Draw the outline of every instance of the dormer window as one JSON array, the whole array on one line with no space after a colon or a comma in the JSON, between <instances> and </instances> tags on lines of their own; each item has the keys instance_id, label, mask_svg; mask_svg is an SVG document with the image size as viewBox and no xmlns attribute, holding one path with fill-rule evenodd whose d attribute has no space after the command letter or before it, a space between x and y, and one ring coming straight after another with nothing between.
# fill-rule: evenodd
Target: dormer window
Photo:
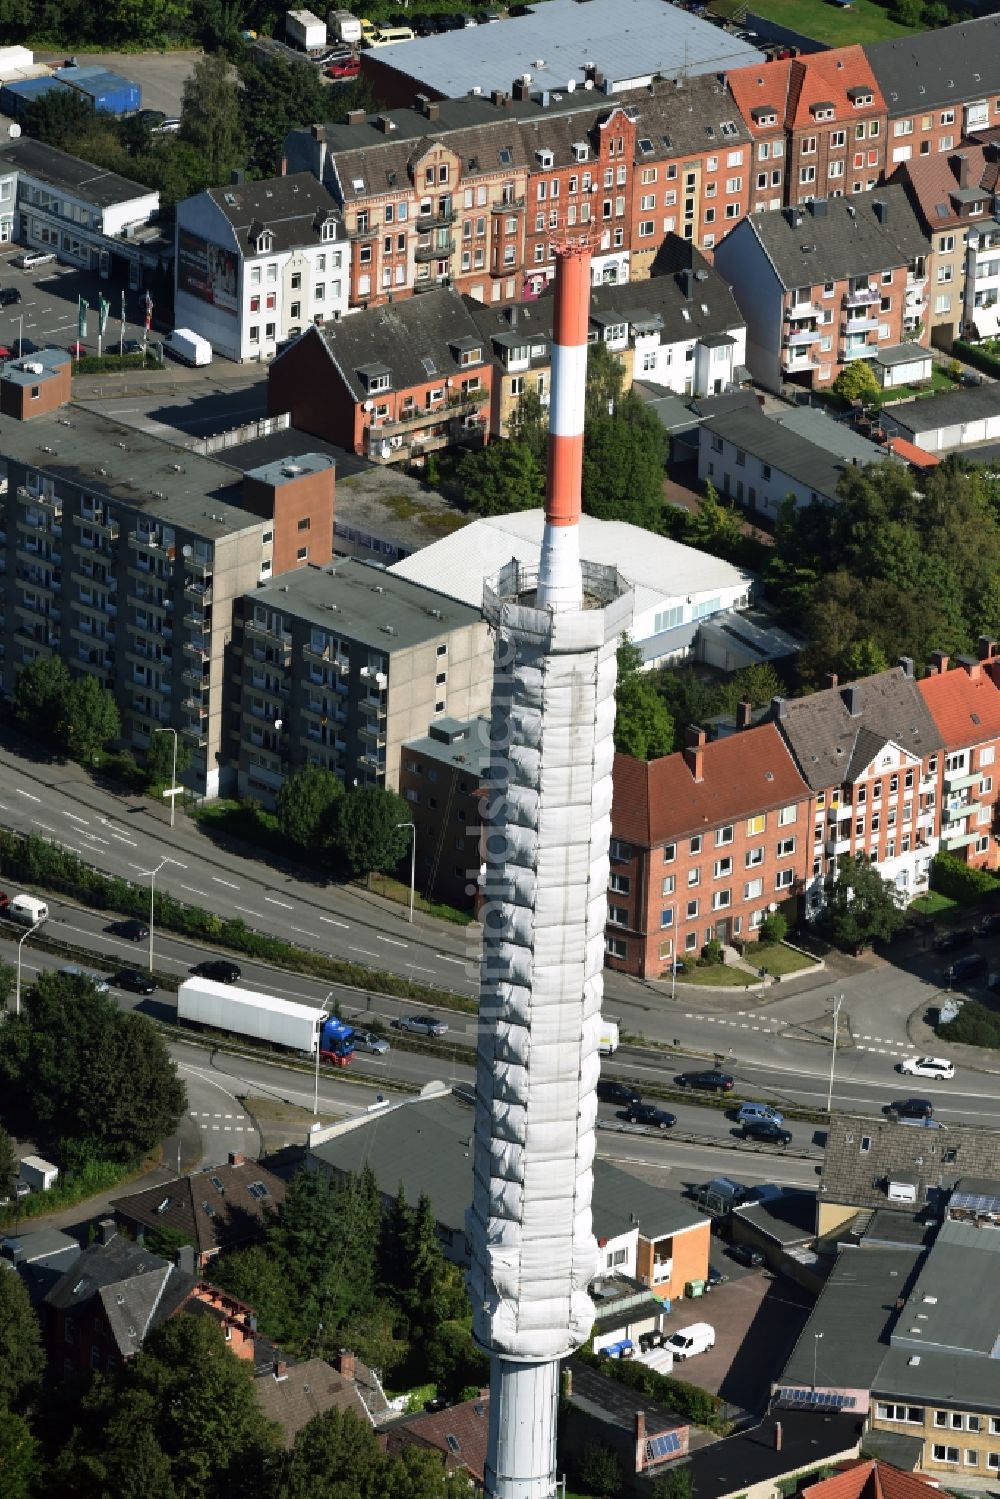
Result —
<instances>
[{"instance_id":1,"label":"dormer window","mask_svg":"<svg viewBox=\"0 0 1000 1499\"><path fill-rule=\"evenodd\" d=\"M536 158L540 166L544 169L548 169L552 167L554 162L554 156L552 151L548 149L540 149L536 151Z\"/></svg>"},{"instance_id":2,"label":"dormer window","mask_svg":"<svg viewBox=\"0 0 1000 1499\"><path fill-rule=\"evenodd\" d=\"M369 395L387 391L391 388L392 378L391 370L383 364L372 364L365 366L359 367L357 373L364 386L366 393Z\"/></svg>"},{"instance_id":3,"label":"dormer window","mask_svg":"<svg viewBox=\"0 0 1000 1499\"><path fill-rule=\"evenodd\" d=\"M855 107L865 107L870 106L874 103L872 94L867 88L861 87L848 89L847 94L848 98Z\"/></svg>"},{"instance_id":4,"label":"dormer window","mask_svg":"<svg viewBox=\"0 0 1000 1499\"><path fill-rule=\"evenodd\" d=\"M337 231L336 221L333 219L329 219L322 225L321 232L321 239L324 241L330 241L335 240Z\"/></svg>"},{"instance_id":5,"label":"dormer window","mask_svg":"<svg viewBox=\"0 0 1000 1499\"><path fill-rule=\"evenodd\" d=\"M372 377L368 384L367 388L370 394L389 390L390 378L387 374L380 374Z\"/></svg>"},{"instance_id":6,"label":"dormer window","mask_svg":"<svg viewBox=\"0 0 1000 1499\"><path fill-rule=\"evenodd\" d=\"M584 162L589 159L589 145L585 142L575 142L572 147L574 161L579 162Z\"/></svg>"},{"instance_id":7,"label":"dormer window","mask_svg":"<svg viewBox=\"0 0 1000 1499\"><path fill-rule=\"evenodd\" d=\"M482 362L482 349L477 347L473 349L466 349L461 352L460 362L462 367L466 367L472 365Z\"/></svg>"},{"instance_id":8,"label":"dormer window","mask_svg":"<svg viewBox=\"0 0 1000 1499\"><path fill-rule=\"evenodd\" d=\"M985 210L985 202L982 200L974 200L969 207L969 212L970 216L974 216L981 215Z\"/></svg>"},{"instance_id":9,"label":"dormer window","mask_svg":"<svg viewBox=\"0 0 1000 1499\"><path fill-rule=\"evenodd\" d=\"M772 106L759 106L751 109L751 116L755 124L759 127L769 127L774 126L777 122L777 114L776 109Z\"/></svg>"},{"instance_id":10,"label":"dormer window","mask_svg":"<svg viewBox=\"0 0 1000 1499\"><path fill-rule=\"evenodd\" d=\"M265 230L257 234L255 244L256 254L268 254L272 252L274 242L273 235L270 230Z\"/></svg>"},{"instance_id":11,"label":"dormer window","mask_svg":"<svg viewBox=\"0 0 1000 1499\"><path fill-rule=\"evenodd\" d=\"M820 121L833 120L835 116L834 105L827 103L823 103L814 105L812 110L815 120Z\"/></svg>"}]
</instances>

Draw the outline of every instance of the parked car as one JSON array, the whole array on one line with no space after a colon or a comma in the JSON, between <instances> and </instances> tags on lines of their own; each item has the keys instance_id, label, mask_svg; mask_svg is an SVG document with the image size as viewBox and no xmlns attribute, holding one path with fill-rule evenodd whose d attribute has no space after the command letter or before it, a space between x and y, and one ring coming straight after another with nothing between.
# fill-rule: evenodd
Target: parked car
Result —
<instances>
[{"instance_id":1,"label":"parked car","mask_svg":"<svg viewBox=\"0 0 1000 1499\"><path fill-rule=\"evenodd\" d=\"M142 125L151 130L162 125L167 119L166 112L149 108L145 108L138 111L136 118Z\"/></svg>"},{"instance_id":2,"label":"parked car","mask_svg":"<svg viewBox=\"0 0 1000 1499\"><path fill-rule=\"evenodd\" d=\"M190 972L195 975L220 983L231 984L237 983L241 976L241 967L231 960L218 959L204 961L194 966Z\"/></svg>"},{"instance_id":3,"label":"parked car","mask_svg":"<svg viewBox=\"0 0 1000 1499\"><path fill-rule=\"evenodd\" d=\"M769 1121L779 1125L783 1123L783 1115L778 1109L762 1103L746 1102L740 1105L736 1113L736 1122L742 1125L751 1123Z\"/></svg>"},{"instance_id":4,"label":"parked car","mask_svg":"<svg viewBox=\"0 0 1000 1499\"><path fill-rule=\"evenodd\" d=\"M15 256L11 263L17 268L25 270L32 270L56 262L56 253L30 250Z\"/></svg>"},{"instance_id":5,"label":"parked car","mask_svg":"<svg viewBox=\"0 0 1000 1499\"><path fill-rule=\"evenodd\" d=\"M176 133L180 128L181 122L179 117L166 117L158 126L154 127L152 133L159 134L165 134Z\"/></svg>"},{"instance_id":6,"label":"parked car","mask_svg":"<svg viewBox=\"0 0 1000 1499\"><path fill-rule=\"evenodd\" d=\"M741 1130L743 1140L751 1139L767 1143L774 1143L784 1146L790 1144L792 1140L792 1133L775 1120L771 1119L755 1119L743 1123Z\"/></svg>"},{"instance_id":7,"label":"parked car","mask_svg":"<svg viewBox=\"0 0 1000 1499\"><path fill-rule=\"evenodd\" d=\"M729 1276L724 1272L714 1265L710 1264L706 1284L706 1290L710 1290L729 1281Z\"/></svg>"},{"instance_id":8,"label":"parked car","mask_svg":"<svg viewBox=\"0 0 1000 1499\"><path fill-rule=\"evenodd\" d=\"M945 952L970 944L973 939L973 930L964 928L955 928L940 932L932 939L932 947L934 951Z\"/></svg>"},{"instance_id":9,"label":"parked car","mask_svg":"<svg viewBox=\"0 0 1000 1499\"><path fill-rule=\"evenodd\" d=\"M73 357L78 359L87 356L87 351L86 346L78 340L74 340L71 344L67 346L67 349Z\"/></svg>"},{"instance_id":10,"label":"parked car","mask_svg":"<svg viewBox=\"0 0 1000 1499\"><path fill-rule=\"evenodd\" d=\"M945 1080L953 1079L955 1075L955 1064L947 1059L932 1057L917 1057L907 1059L900 1063L898 1069L901 1074Z\"/></svg>"},{"instance_id":11,"label":"parked car","mask_svg":"<svg viewBox=\"0 0 1000 1499\"><path fill-rule=\"evenodd\" d=\"M377 1055L384 1055L390 1051L390 1042L373 1031L354 1029L352 1038L356 1049Z\"/></svg>"},{"instance_id":12,"label":"parked car","mask_svg":"<svg viewBox=\"0 0 1000 1499\"><path fill-rule=\"evenodd\" d=\"M392 1023L393 1027L399 1030L430 1037L440 1037L448 1032L448 1024L430 1015L398 1016Z\"/></svg>"},{"instance_id":13,"label":"parked car","mask_svg":"<svg viewBox=\"0 0 1000 1499\"><path fill-rule=\"evenodd\" d=\"M115 920L103 928L107 934L136 942L147 939L149 935L149 928L139 920L134 918Z\"/></svg>"},{"instance_id":14,"label":"parked car","mask_svg":"<svg viewBox=\"0 0 1000 1499\"><path fill-rule=\"evenodd\" d=\"M326 76L333 80L346 80L356 78L360 73L360 59L355 53L343 58L334 60L325 67L324 71Z\"/></svg>"},{"instance_id":15,"label":"parked car","mask_svg":"<svg viewBox=\"0 0 1000 1499\"><path fill-rule=\"evenodd\" d=\"M884 1107L884 1111L890 1119L928 1119L932 1117L934 1112L934 1106L930 1100L912 1097L891 1102Z\"/></svg>"},{"instance_id":16,"label":"parked car","mask_svg":"<svg viewBox=\"0 0 1000 1499\"><path fill-rule=\"evenodd\" d=\"M0 307L4 307L21 303L21 294L18 288L14 287L0 288Z\"/></svg>"},{"instance_id":17,"label":"parked car","mask_svg":"<svg viewBox=\"0 0 1000 1499\"><path fill-rule=\"evenodd\" d=\"M674 1081L681 1087L721 1093L731 1092L734 1087L734 1080L732 1076L715 1069L696 1071L690 1071L679 1074Z\"/></svg>"},{"instance_id":18,"label":"parked car","mask_svg":"<svg viewBox=\"0 0 1000 1499\"><path fill-rule=\"evenodd\" d=\"M728 1247L727 1252L730 1258L742 1265L749 1268L757 1268L765 1265L765 1258L762 1252L746 1244L736 1243Z\"/></svg>"},{"instance_id":19,"label":"parked car","mask_svg":"<svg viewBox=\"0 0 1000 1499\"><path fill-rule=\"evenodd\" d=\"M684 1329L679 1330L666 1340L664 1347L672 1353L675 1360L680 1361L714 1347L715 1339L714 1327L706 1323L696 1323Z\"/></svg>"},{"instance_id":20,"label":"parked car","mask_svg":"<svg viewBox=\"0 0 1000 1499\"><path fill-rule=\"evenodd\" d=\"M121 353L124 355L143 353L143 345L139 340L133 339L124 339L121 345Z\"/></svg>"},{"instance_id":21,"label":"parked car","mask_svg":"<svg viewBox=\"0 0 1000 1499\"><path fill-rule=\"evenodd\" d=\"M639 1102L630 1105L624 1114L628 1122L664 1130L672 1127L676 1122L676 1116L654 1104Z\"/></svg>"},{"instance_id":22,"label":"parked car","mask_svg":"<svg viewBox=\"0 0 1000 1499\"><path fill-rule=\"evenodd\" d=\"M641 1102L641 1094L628 1084L611 1079L600 1078L597 1085L597 1095L598 1101L630 1107L637 1105Z\"/></svg>"},{"instance_id":23,"label":"parked car","mask_svg":"<svg viewBox=\"0 0 1000 1499\"><path fill-rule=\"evenodd\" d=\"M7 346L0 345L0 360L5 360L13 358L13 349Z\"/></svg>"},{"instance_id":24,"label":"parked car","mask_svg":"<svg viewBox=\"0 0 1000 1499\"><path fill-rule=\"evenodd\" d=\"M141 971L132 969L123 969L115 977L114 982L118 987L137 994L147 996L153 994L157 987L156 983L150 975Z\"/></svg>"},{"instance_id":25,"label":"parked car","mask_svg":"<svg viewBox=\"0 0 1000 1499\"><path fill-rule=\"evenodd\" d=\"M980 386L984 384L984 378L982 374L975 373L968 371L962 371L959 376L959 382L964 386Z\"/></svg>"},{"instance_id":26,"label":"parked car","mask_svg":"<svg viewBox=\"0 0 1000 1499\"><path fill-rule=\"evenodd\" d=\"M965 955L955 960L945 972L944 979L949 984L962 983L987 971L987 960L984 954L977 952Z\"/></svg>"}]
</instances>

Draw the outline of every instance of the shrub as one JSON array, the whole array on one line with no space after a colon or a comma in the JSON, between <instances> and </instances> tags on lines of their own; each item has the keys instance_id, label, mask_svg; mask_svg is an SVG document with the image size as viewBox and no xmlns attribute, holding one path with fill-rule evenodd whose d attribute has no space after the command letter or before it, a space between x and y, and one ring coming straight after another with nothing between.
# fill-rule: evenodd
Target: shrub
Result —
<instances>
[{"instance_id":1,"label":"shrub","mask_svg":"<svg viewBox=\"0 0 1000 1499\"><path fill-rule=\"evenodd\" d=\"M1000 360L992 351L990 347L976 345L962 340L955 340L953 344L953 350L958 357L982 372L996 377L1000 375Z\"/></svg>"},{"instance_id":2,"label":"shrub","mask_svg":"<svg viewBox=\"0 0 1000 1499\"><path fill-rule=\"evenodd\" d=\"M706 966L715 966L722 965L724 961L724 953L722 944L714 937L702 947L701 954L701 962Z\"/></svg>"},{"instance_id":3,"label":"shrub","mask_svg":"<svg viewBox=\"0 0 1000 1499\"><path fill-rule=\"evenodd\" d=\"M977 1001L966 1001L955 1019L937 1027L937 1035L943 1039L988 1048L1000 1046L1000 1016Z\"/></svg>"},{"instance_id":4,"label":"shrub","mask_svg":"<svg viewBox=\"0 0 1000 1499\"><path fill-rule=\"evenodd\" d=\"M659 1373L646 1365L629 1360L609 1360L582 1350L576 1355L580 1359L631 1389L662 1404L675 1413L686 1417L693 1423L724 1434L729 1428L722 1415L723 1403L719 1397L679 1379Z\"/></svg>"},{"instance_id":5,"label":"shrub","mask_svg":"<svg viewBox=\"0 0 1000 1499\"><path fill-rule=\"evenodd\" d=\"M995 891L999 886L995 876L985 870L979 869L952 855L943 852L936 855L932 860L930 882L932 889L962 904L969 904L984 894Z\"/></svg>"},{"instance_id":6,"label":"shrub","mask_svg":"<svg viewBox=\"0 0 1000 1499\"><path fill-rule=\"evenodd\" d=\"M762 922L759 931L760 942L779 945L787 937L788 926L787 918L780 912L772 912L767 915Z\"/></svg>"}]
</instances>

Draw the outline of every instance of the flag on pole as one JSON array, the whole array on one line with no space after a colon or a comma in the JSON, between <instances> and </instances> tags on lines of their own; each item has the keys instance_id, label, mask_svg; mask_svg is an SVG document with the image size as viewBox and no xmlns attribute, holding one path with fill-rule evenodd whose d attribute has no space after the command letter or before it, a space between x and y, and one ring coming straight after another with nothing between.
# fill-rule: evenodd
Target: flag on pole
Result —
<instances>
[{"instance_id":1,"label":"flag on pole","mask_svg":"<svg viewBox=\"0 0 1000 1499\"><path fill-rule=\"evenodd\" d=\"M123 325L127 322L126 301L126 294L123 288L121 296L121 316L120 320Z\"/></svg>"},{"instance_id":2,"label":"flag on pole","mask_svg":"<svg viewBox=\"0 0 1000 1499\"><path fill-rule=\"evenodd\" d=\"M99 335L103 338L106 330L109 313L109 302L103 295L99 295Z\"/></svg>"},{"instance_id":3,"label":"flag on pole","mask_svg":"<svg viewBox=\"0 0 1000 1499\"><path fill-rule=\"evenodd\" d=\"M151 329L153 309L153 304L151 296L147 289L145 297L145 328L147 332Z\"/></svg>"},{"instance_id":4,"label":"flag on pole","mask_svg":"<svg viewBox=\"0 0 1000 1499\"><path fill-rule=\"evenodd\" d=\"M82 297L79 297L78 316L78 337L81 341L87 337L87 318L89 307L89 302Z\"/></svg>"}]
</instances>

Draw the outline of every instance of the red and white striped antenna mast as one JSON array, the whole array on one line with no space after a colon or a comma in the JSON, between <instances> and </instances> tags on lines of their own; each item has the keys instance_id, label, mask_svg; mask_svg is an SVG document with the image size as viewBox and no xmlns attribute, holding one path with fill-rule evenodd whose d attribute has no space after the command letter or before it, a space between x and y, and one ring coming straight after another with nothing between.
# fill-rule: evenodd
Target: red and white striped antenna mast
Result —
<instances>
[{"instance_id":1,"label":"red and white striped antenna mast","mask_svg":"<svg viewBox=\"0 0 1000 1499\"><path fill-rule=\"evenodd\" d=\"M582 507L582 471L590 294L591 239L588 233L573 236L561 235L552 245L556 263L547 472L544 525L536 603L558 612L581 608L583 594L579 547L579 525Z\"/></svg>"}]
</instances>

